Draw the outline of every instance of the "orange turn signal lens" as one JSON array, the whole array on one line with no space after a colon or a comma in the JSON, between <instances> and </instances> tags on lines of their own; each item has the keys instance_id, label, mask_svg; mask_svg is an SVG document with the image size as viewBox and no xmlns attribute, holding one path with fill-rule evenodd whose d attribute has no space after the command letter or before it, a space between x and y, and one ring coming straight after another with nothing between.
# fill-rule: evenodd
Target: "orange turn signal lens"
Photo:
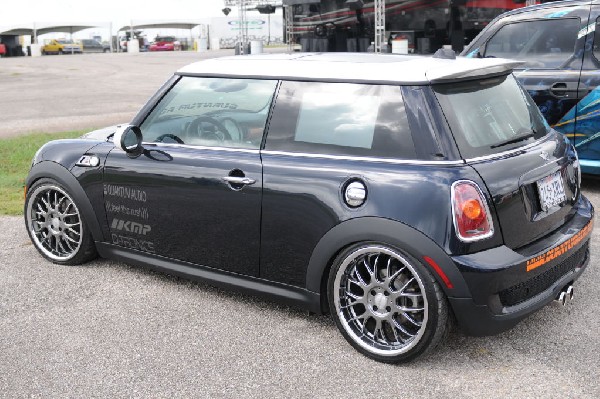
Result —
<instances>
[{"instance_id":1,"label":"orange turn signal lens","mask_svg":"<svg viewBox=\"0 0 600 399\"><path fill-rule=\"evenodd\" d=\"M483 213L480 202L474 199L469 199L462 204L462 211L464 215L468 218L472 220L476 220L480 218Z\"/></svg>"}]
</instances>

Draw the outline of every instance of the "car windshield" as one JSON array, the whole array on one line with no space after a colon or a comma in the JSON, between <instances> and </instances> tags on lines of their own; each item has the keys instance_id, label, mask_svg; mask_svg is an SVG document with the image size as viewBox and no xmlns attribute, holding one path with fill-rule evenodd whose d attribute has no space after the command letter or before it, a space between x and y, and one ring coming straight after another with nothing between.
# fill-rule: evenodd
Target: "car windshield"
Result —
<instances>
[{"instance_id":1,"label":"car windshield","mask_svg":"<svg viewBox=\"0 0 600 399\"><path fill-rule=\"evenodd\" d=\"M543 118L534 102L526 91L522 89L516 80L512 75L508 75L484 80L435 85L434 90L452 130L463 157L470 158L489 155L508 150L527 144L547 134L550 128Z\"/></svg>"}]
</instances>

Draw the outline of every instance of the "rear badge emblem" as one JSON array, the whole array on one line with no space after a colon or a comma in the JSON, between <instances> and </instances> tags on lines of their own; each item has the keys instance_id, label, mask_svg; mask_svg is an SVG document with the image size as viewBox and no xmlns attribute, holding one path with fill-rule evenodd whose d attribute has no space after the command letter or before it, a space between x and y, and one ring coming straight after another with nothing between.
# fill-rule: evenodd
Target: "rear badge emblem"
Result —
<instances>
[{"instance_id":1,"label":"rear badge emblem","mask_svg":"<svg viewBox=\"0 0 600 399\"><path fill-rule=\"evenodd\" d=\"M550 159L549 155L546 151L542 151L539 155L540 157L546 161L548 161Z\"/></svg>"}]
</instances>

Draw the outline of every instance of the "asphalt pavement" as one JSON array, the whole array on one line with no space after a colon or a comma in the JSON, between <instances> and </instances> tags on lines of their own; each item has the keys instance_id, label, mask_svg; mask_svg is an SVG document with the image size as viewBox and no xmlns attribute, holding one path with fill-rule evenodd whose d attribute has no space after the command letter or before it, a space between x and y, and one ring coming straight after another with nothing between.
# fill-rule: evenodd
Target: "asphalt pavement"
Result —
<instances>
[{"instance_id":1,"label":"asphalt pavement","mask_svg":"<svg viewBox=\"0 0 600 399\"><path fill-rule=\"evenodd\" d=\"M130 54L120 53L70 55L53 55L37 57L0 58L0 138L31 132L55 132L104 127L130 121L149 98L179 68L193 62L217 56L233 55L233 50L226 49L210 52L159 52Z\"/></svg>"},{"instance_id":2,"label":"asphalt pavement","mask_svg":"<svg viewBox=\"0 0 600 399\"><path fill-rule=\"evenodd\" d=\"M599 227L592 233L592 262L575 286L575 299L565 307L548 306L505 333L490 337L467 337L454 329L434 353L406 365L388 365L369 360L347 344L328 316L316 316L275 303L102 259L80 266L58 266L44 260L30 243L21 217L0 217L0 398L41 397L192 397L393 398L599 398L600 392L600 288ZM29 76L45 58L49 66L39 73L56 72L63 79L69 79L57 65L70 60L87 63L88 73L95 77L94 65L129 77L140 79L134 93L112 84L108 76L101 77L104 89L86 94L72 88L73 109L88 109L71 115L64 90L53 96L43 93L31 94L31 107L39 111L55 103L60 112L46 118L86 119L90 109L102 109L101 114L117 117L132 115L177 66L190 62L195 53L149 55L96 55L43 57L39 59L10 60L9 68L24 68L22 85L12 82L10 92L5 91L7 58L0 60L0 108L15 102L24 105L26 87L33 87L38 78ZM30 126L43 126L44 116L23 113L14 118L3 119L0 136L11 126L11 134L23 133ZM586 178L583 191L600 210L600 181ZM123 113L108 105L113 90ZM98 126L116 123L106 116ZM161 76L150 78L146 68ZM123 67L118 59L132 61Z\"/></svg>"}]
</instances>

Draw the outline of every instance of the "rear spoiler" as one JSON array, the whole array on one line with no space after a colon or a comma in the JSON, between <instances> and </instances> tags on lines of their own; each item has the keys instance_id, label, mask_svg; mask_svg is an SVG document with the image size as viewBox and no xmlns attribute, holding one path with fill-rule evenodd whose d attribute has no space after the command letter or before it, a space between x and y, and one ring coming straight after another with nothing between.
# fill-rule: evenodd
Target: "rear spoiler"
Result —
<instances>
[{"instance_id":1,"label":"rear spoiler","mask_svg":"<svg viewBox=\"0 0 600 399\"><path fill-rule=\"evenodd\" d=\"M484 77L511 73L512 70L524 64L524 62L514 60L498 58L489 58L475 59L460 56L450 62L446 65L430 69L425 72L427 79L432 83L440 83L459 80L470 80Z\"/></svg>"}]
</instances>

